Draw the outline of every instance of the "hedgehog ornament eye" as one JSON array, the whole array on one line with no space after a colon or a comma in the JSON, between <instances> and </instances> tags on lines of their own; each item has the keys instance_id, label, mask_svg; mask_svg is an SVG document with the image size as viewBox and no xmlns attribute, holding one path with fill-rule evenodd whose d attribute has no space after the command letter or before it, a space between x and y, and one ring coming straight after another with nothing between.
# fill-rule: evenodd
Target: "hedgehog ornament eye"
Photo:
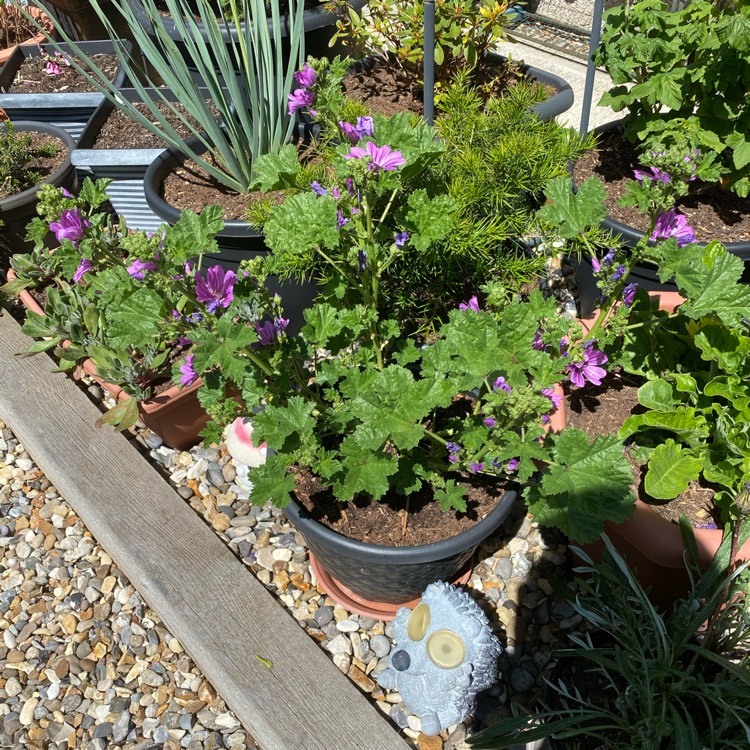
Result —
<instances>
[{"instance_id":1,"label":"hedgehog ornament eye","mask_svg":"<svg viewBox=\"0 0 750 750\"><path fill-rule=\"evenodd\" d=\"M410 616L407 623L407 635L413 641L420 641L425 635L430 625L431 615L429 607L425 602L418 604Z\"/></svg>"},{"instance_id":2,"label":"hedgehog ornament eye","mask_svg":"<svg viewBox=\"0 0 750 750\"><path fill-rule=\"evenodd\" d=\"M434 632L427 640L426 649L428 656L435 665L443 669L452 669L457 667L463 663L466 655L466 649L463 640L455 633L447 629L443 629Z\"/></svg>"}]
</instances>

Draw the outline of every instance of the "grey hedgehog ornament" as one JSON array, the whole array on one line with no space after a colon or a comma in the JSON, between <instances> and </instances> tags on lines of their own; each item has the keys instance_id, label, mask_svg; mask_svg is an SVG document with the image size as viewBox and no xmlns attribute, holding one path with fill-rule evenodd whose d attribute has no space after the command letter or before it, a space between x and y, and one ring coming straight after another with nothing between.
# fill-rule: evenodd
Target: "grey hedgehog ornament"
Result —
<instances>
[{"instance_id":1,"label":"grey hedgehog ornament","mask_svg":"<svg viewBox=\"0 0 750 750\"><path fill-rule=\"evenodd\" d=\"M420 717L423 733L436 736L445 728L461 721L474 709L478 693L491 687L498 678L497 662L502 650L499 642L492 632L488 620L480 608L467 593L444 582L436 582L427 587L420 603L412 610L406 607L400 608L394 621L396 645L389 658L388 666L376 677L381 687L398 689L407 708Z\"/></svg>"}]
</instances>

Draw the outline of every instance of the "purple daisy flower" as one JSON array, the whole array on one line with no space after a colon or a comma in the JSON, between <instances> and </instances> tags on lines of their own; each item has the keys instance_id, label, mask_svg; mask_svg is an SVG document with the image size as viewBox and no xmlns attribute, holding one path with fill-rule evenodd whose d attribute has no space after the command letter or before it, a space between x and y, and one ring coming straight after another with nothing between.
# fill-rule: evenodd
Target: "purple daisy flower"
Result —
<instances>
[{"instance_id":1,"label":"purple daisy flower","mask_svg":"<svg viewBox=\"0 0 750 750\"><path fill-rule=\"evenodd\" d=\"M300 109L304 109L314 103L316 97L315 92L299 88L295 90L292 94L288 94L288 114L292 115Z\"/></svg>"},{"instance_id":2,"label":"purple daisy flower","mask_svg":"<svg viewBox=\"0 0 750 750\"><path fill-rule=\"evenodd\" d=\"M157 266L151 261L143 261L137 259L126 268L129 275L133 278L142 281L144 280L146 272L152 272L157 270Z\"/></svg>"},{"instance_id":3,"label":"purple daisy flower","mask_svg":"<svg viewBox=\"0 0 750 750\"><path fill-rule=\"evenodd\" d=\"M200 272L196 272L195 277L196 294L199 302L206 304L209 313L215 312L218 307L228 308L233 299L233 288L237 278L235 273L231 271L225 271L220 265L214 265L208 269L206 279L203 278Z\"/></svg>"},{"instance_id":4,"label":"purple daisy flower","mask_svg":"<svg viewBox=\"0 0 750 750\"><path fill-rule=\"evenodd\" d=\"M607 355L601 351L593 348L593 343L589 341L585 348L582 361L580 362L572 362L566 366L572 384L578 387L583 387L587 381L596 386L600 385L602 380L607 374L605 369L600 366L604 364L608 361Z\"/></svg>"},{"instance_id":5,"label":"purple daisy flower","mask_svg":"<svg viewBox=\"0 0 750 750\"><path fill-rule=\"evenodd\" d=\"M194 368L194 354L188 354L185 363L178 368L181 373L180 382L181 386L188 386L197 380L198 375Z\"/></svg>"},{"instance_id":6,"label":"purple daisy flower","mask_svg":"<svg viewBox=\"0 0 750 750\"><path fill-rule=\"evenodd\" d=\"M460 303L458 309L461 311L470 311L479 312L480 310L477 297L474 294L467 303Z\"/></svg>"},{"instance_id":7,"label":"purple daisy flower","mask_svg":"<svg viewBox=\"0 0 750 750\"><path fill-rule=\"evenodd\" d=\"M637 286L634 282L625 286L623 290L623 302L626 307L630 307L633 303L635 299L637 288Z\"/></svg>"},{"instance_id":8,"label":"purple daisy flower","mask_svg":"<svg viewBox=\"0 0 750 750\"><path fill-rule=\"evenodd\" d=\"M317 77L316 71L312 67L305 63L302 68L292 75L299 86L310 89L314 87L316 83Z\"/></svg>"},{"instance_id":9,"label":"purple daisy flower","mask_svg":"<svg viewBox=\"0 0 750 750\"><path fill-rule=\"evenodd\" d=\"M685 216L677 213L674 209L670 209L659 216L650 239L655 240L666 239L674 237L679 248L694 241L695 237L694 230L687 224L687 220Z\"/></svg>"},{"instance_id":10,"label":"purple daisy flower","mask_svg":"<svg viewBox=\"0 0 750 750\"><path fill-rule=\"evenodd\" d=\"M90 227L90 222L87 220L83 220L80 209L66 209L62 211L58 221L51 222L49 225L50 230L54 233L58 242L61 242L66 239L76 244L82 239L85 228Z\"/></svg>"},{"instance_id":11,"label":"purple daisy flower","mask_svg":"<svg viewBox=\"0 0 750 750\"><path fill-rule=\"evenodd\" d=\"M83 258L81 261L72 278L73 283L79 283L85 274L93 269L93 263L88 259Z\"/></svg>"},{"instance_id":12,"label":"purple daisy flower","mask_svg":"<svg viewBox=\"0 0 750 750\"><path fill-rule=\"evenodd\" d=\"M507 384L506 379L501 376L494 381L493 385L493 389L495 392L500 391L511 392L512 390L511 386Z\"/></svg>"}]
</instances>

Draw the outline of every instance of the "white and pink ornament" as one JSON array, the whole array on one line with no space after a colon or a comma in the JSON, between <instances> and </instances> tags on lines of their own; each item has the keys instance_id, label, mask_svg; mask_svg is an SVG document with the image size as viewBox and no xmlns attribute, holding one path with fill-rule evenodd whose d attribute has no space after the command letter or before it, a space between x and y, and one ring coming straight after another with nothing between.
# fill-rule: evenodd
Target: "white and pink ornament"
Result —
<instances>
[{"instance_id":1,"label":"white and pink ornament","mask_svg":"<svg viewBox=\"0 0 750 750\"><path fill-rule=\"evenodd\" d=\"M259 446L254 444L252 438L253 429L251 417L239 417L228 427L225 442L229 455L238 463L246 465L252 468L256 468L265 463L268 451L268 445L264 442Z\"/></svg>"}]
</instances>

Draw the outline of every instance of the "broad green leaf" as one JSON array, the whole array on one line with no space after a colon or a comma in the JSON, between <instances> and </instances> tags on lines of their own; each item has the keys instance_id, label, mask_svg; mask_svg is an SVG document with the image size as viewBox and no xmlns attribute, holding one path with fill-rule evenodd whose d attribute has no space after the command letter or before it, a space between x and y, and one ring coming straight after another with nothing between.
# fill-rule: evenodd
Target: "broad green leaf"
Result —
<instances>
[{"instance_id":1,"label":"broad green leaf","mask_svg":"<svg viewBox=\"0 0 750 750\"><path fill-rule=\"evenodd\" d=\"M673 432L682 440L692 445L696 445L708 437L709 432L705 417L692 407L681 406L674 410L670 411L653 410L639 415L634 415L626 419L618 434L620 439L624 439L642 428L651 428Z\"/></svg>"},{"instance_id":2,"label":"broad green leaf","mask_svg":"<svg viewBox=\"0 0 750 750\"><path fill-rule=\"evenodd\" d=\"M398 461L393 455L375 450L365 449L356 444L353 440L347 438L342 445L341 452L343 457L341 470L334 481L334 494L339 500L346 501L350 500L360 493L365 493L376 500L382 497L388 490L389 486L388 477L398 472Z\"/></svg>"},{"instance_id":3,"label":"broad green leaf","mask_svg":"<svg viewBox=\"0 0 750 750\"><path fill-rule=\"evenodd\" d=\"M304 438L311 435L316 421L311 415L315 408L315 403L306 401L300 396L293 396L286 406L275 406L270 404L261 412L253 417L253 430L257 432L258 439L266 442L278 450L282 449L287 438L293 434L300 442L304 442Z\"/></svg>"},{"instance_id":4,"label":"broad green leaf","mask_svg":"<svg viewBox=\"0 0 750 750\"><path fill-rule=\"evenodd\" d=\"M140 287L116 307L109 306L104 309L104 313L107 320L107 333L112 346L117 349L126 349L130 347L144 347L153 342L155 336L163 324L164 319L162 297L154 291L146 287Z\"/></svg>"},{"instance_id":5,"label":"broad green leaf","mask_svg":"<svg viewBox=\"0 0 750 750\"><path fill-rule=\"evenodd\" d=\"M278 154L265 154L255 159L253 163L253 168L251 189L259 189L264 192L294 187L295 183L295 176L300 170L297 147L288 144L282 147Z\"/></svg>"},{"instance_id":6,"label":"broad green leaf","mask_svg":"<svg viewBox=\"0 0 750 750\"><path fill-rule=\"evenodd\" d=\"M283 508L290 502L291 494L294 490L296 485L294 475L289 473L290 460L288 456L273 453L267 456L266 462L252 471L251 477L253 488L250 494L250 502L256 505L263 505L270 500L277 508Z\"/></svg>"},{"instance_id":7,"label":"broad green leaf","mask_svg":"<svg viewBox=\"0 0 750 750\"><path fill-rule=\"evenodd\" d=\"M312 307L304 310L303 314L307 325L304 327L303 332L308 341L313 342L319 346L324 348L328 340L339 334L342 329L342 324L337 310L332 306L326 303L318 303Z\"/></svg>"},{"instance_id":8,"label":"broad green leaf","mask_svg":"<svg viewBox=\"0 0 750 750\"><path fill-rule=\"evenodd\" d=\"M425 190L416 190L408 197L408 208L404 212L404 219L407 225L412 228L411 241L415 249L421 252L426 250L433 243L442 239L447 236L454 226L452 215L457 207L455 200L447 195L439 195L434 198L430 198Z\"/></svg>"},{"instance_id":9,"label":"broad green leaf","mask_svg":"<svg viewBox=\"0 0 750 750\"><path fill-rule=\"evenodd\" d=\"M656 379L658 380L649 381L642 385L638 390L638 400L640 404L650 409L663 410L668 410L680 403L674 397L672 384L663 379Z\"/></svg>"},{"instance_id":10,"label":"broad green leaf","mask_svg":"<svg viewBox=\"0 0 750 750\"><path fill-rule=\"evenodd\" d=\"M726 140L727 145L733 149L732 156L735 169L739 170L750 164L750 142L745 134L736 132L728 136Z\"/></svg>"},{"instance_id":11,"label":"broad green leaf","mask_svg":"<svg viewBox=\"0 0 750 750\"><path fill-rule=\"evenodd\" d=\"M574 194L572 187L572 178L559 176L549 182L544 194L550 202L537 211L539 218L553 225L563 238L572 238L589 228L598 225L605 217L607 212L605 204L606 194L601 180L595 177L588 178Z\"/></svg>"},{"instance_id":12,"label":"broad green leaf","mask_svg":"<svg viewBox=\"0 0 750 750\"><path fill-rule=\"evenodd\" d=\"M435 490L435 499L439 501L441 508L444 512L451 510L456 510L460 512L465 512L467 507L466 502L466 490L456 485L455 480L447 480L445 488Z\"/></svg>"},{"instance_id":13,"label":"broad green leaf","mask_svg":"<svg viewBox=\"0 0 750 750\"><path fill-rule=\"evenodd\" d=\"M4 285L0 286L0 291L10 296L17 296L32 283L30 279L17 278L11 281L7 281Z\"/></svg>"},{"instance_id":14,"label":"broad green leaf","mask_svg":"<svg viewBox=\"0 0 750 750\"><path fill-rule=\"evenodd\" d=\"M669 440L655 448L649 461L648 468L645 478L645 490L651 497L662 500L673 499L686 490L690 481L698 478L703 465L703 460L695 455L692 451L678 445L673 440Z\"/></svg>"},{"instance_id":15,"label":"broad green leaf","mask_svg":"<svg viewBox=\"0 0 750 750\"><path fill-rule=\"evenodd\" d=\"M134 398L126 398L119 402L111 409L102 414L95 422L95 426L100 427L105 424L112 425L117 431L122 431L135 425L139 417L138 401Z\"/></svg>"},{"instance_id":16,"label":"broad green leaf","mask_svg":"<svg viewBox=\"0 0 750 750\"><path fill-rule=\"evenodd\" d=\"M319 196L311 192L292 195L282 205L274 207L271 211L269 219L264 226L267 245L276 253L304 254L318 247L335 248L339 244L340 236L337 219L337 203L329 196Z\"/></svg>"},{"instance_id":17,"label":"broad green leaf","mask_svg":"<svg viewBox=\"0 0 750 750\"><path fill-rule=\"evenodd\" d=\"M737 372L739 368L744 368L750 349L750 338L739 336L724 326L714 325L704 325L695 336L694 341L696 346L702 353L702 358L707 361L716 361L724 372L730 374Z\"/></svg>"},{"instance_id":18,"label":"broad green leaf","mask_svg":"<svg viewBox=\"0 0 750 750\"><path fill-rule=\"evenodd\" d=\"M578 429L566 429L558 435L547 436L554 462L544 471L540 484L528 486L526 493L529 509L539 523L558 527L571 538L583 543L592 542L598 538L607 519L616 522L624 521L634 509L633 476L630 464L624 453L621 441L615 436L596 437L590 444L588 434Z\"/></svg>"}]
</instances>

